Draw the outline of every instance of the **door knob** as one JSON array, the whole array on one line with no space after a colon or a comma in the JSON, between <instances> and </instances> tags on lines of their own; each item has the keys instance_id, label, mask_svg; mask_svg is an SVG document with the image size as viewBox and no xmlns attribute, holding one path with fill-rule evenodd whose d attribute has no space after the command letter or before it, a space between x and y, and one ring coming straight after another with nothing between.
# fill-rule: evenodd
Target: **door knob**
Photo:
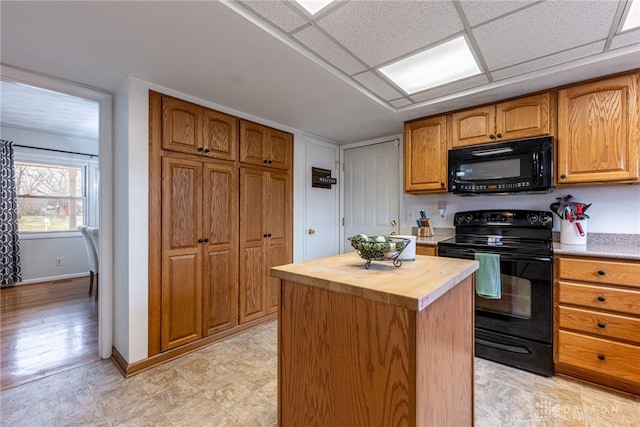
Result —
<instances>
[{"instance_id":1,"label":"door knob","mask_svg":"<svg viewBox=\"0 0 640 427\"><path fill-rule=\"evenodd\" d=\"M308 228L308 234L311 235L315 234L315 230L310 228L309 230Z\"/></svg>"},{"instance_id":2,"label":"door knob","mask_svg":"<svg viewBox=\"0 0 640 427\"><path fill-rule=\"evenodd\" d=\"M391 226L394 226L394 228L397 224L396 220L392 220L391 222Z\"/></svg>"}]
</instances>

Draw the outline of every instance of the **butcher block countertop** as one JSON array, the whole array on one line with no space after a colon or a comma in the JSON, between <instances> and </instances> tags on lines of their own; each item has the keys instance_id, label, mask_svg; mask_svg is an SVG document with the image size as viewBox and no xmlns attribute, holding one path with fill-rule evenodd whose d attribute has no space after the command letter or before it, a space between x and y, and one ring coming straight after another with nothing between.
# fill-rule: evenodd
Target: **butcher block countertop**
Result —
<instances>
[{"instance_id":1,"label":"butcher block countertop","mask_svg":"<svg viewBox=\"0 0 640 427\"><path fill-rule=\"evenodd\" d=\"M372 261L370 269L364 269L365 261L354 252L276 267L271 268L271 276L285 280L325 289L336 292L360 297L417 311L421 311L478 269L478 261L417 255L415 261L404 261L400 267L394 267L392 261Z\"/></svg>"}]
</instances>

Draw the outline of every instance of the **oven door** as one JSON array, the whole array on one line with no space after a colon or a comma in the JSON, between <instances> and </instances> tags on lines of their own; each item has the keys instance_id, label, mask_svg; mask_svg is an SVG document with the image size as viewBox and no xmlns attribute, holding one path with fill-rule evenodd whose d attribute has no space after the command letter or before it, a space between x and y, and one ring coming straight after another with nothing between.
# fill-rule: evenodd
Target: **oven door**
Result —
<instances>
[{"instance_id":1,"label":"oven door","mask_svg":"<svg viewBox=\"0 0 640 427\"><path fill-rule=\"evenodd\" d=\"M551 343L553 331L553 265L552 258L522 254L500 253L500 265L502 281L501 297L497 299L488 299L476 295L475 301L476 313L476 328L545 343ZM438 255L459 258L474 259L475 250L459 248L441 248ZM479 250L479 252L494 253L489 250Z\"/></svg>"}]
</instances>

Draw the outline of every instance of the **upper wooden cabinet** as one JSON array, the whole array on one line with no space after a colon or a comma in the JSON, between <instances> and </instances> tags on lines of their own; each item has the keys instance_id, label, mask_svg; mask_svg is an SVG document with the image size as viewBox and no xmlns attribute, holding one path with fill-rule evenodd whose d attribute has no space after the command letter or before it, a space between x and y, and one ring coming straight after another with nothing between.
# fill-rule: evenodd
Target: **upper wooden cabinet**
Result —
<instances>
[{"instance_id":1,"label":"upper wooden cabinet","mask_svg":"<svg viewBox=\"0 0 640 427\"><path fill-rule=\"evenodd\" d=\"M637 182L639 175L639 131L638 72L569 87L558 91L557 172L556 176L557 184L607 182Z\"/></svg>"},{"instance_id":2,"label":"upper wooden cabinet","mask_svg":"<svg viewBox=\"0 0 640 427\"><path fill-rule=\"evenodd\" d=\"M285 170L290 169L292 161L292 147L293 139L291 134L248 121L240 120L240 161L243 163L268 167Z\"/></svg>"},{"instance_id":3,"label":"upper wooden cabinet","mask_svg":"<svg viewBox=\"0 0 640 427\"><path fill-rule=\"evenodd\" d=\"M448 153L447 136L447 116L439 116L406 123L404 127L404 190L408 193L419 193L447 192L447 157Z\"/></svg>"},{"instance_id":4,"label":"upper wooden cabinet","mask_svg":"<svg viewBox=\"0 0 640 427\"><path fill-rule=\"evenodd\" d=\"M457 112L451 114L452 130L452 148L515 139L547 135L552 133L552 123L550 111L553 104L553 95L549 92L504 102L492 105L488 105Z\"/></svg>"},{"instance_id":5,"label":"upper wooden cabinet","mask_svg":"<svg viewBox=\"0 0 640 427\"><path fill-rule=\"evenodd\" d=\"M177 152L200 155L213 158L232 161L236 159L238 122L238 118L185 101L162 95L162 149Z\"/></svg>"}]
</instances>

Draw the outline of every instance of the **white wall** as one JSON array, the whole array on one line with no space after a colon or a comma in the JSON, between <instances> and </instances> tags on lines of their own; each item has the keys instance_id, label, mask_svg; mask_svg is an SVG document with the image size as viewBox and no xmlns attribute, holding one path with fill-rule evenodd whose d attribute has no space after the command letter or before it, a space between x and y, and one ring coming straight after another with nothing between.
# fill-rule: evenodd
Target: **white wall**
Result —
<instances>
[{"instance_id":1,"label":"white wall","mask_svg":"<svg viewBox=\"0 0 640 427\"><path fill-rule=\"evenodd\" d=\"M148 232L147 226L148 214L148 172L149 161L148 154L149 130L148 91L153 90L240 117L290 132L294 134L294 261L303 260L303 241L304 159L304 139L301 131L256 117L151 83L129 77L119 88L116 94L114 173L114 315L114 345L129 364L148 358Z\"/></svg>"},{"instance_id":2,"label":"white wall","mask_svg":"<svg viewBox=\"0 0 640 427\"><path fill-rule=\"evenodd\" d=\"M42 234L32 235L21 235L20 247L22 271L22 281L19 285L52 280L57 280L88 275L89 271L87 255L83 240L78 231L69 233L62 233L57 237ZM98 140L93 140L59 135L5 126L1 126L0 129L3 139L11 140L18 145L36 148L48 148L97 155L98 151ZM63 258L62 266L55 266L55 258ZM32 150L26 151L22 148L16 148L16 152L21 151L32 153ZM97 217L97 209L93 209L95 213ZM45 156L47 151L41 151Z\"/></svg>"}]
</instances>

